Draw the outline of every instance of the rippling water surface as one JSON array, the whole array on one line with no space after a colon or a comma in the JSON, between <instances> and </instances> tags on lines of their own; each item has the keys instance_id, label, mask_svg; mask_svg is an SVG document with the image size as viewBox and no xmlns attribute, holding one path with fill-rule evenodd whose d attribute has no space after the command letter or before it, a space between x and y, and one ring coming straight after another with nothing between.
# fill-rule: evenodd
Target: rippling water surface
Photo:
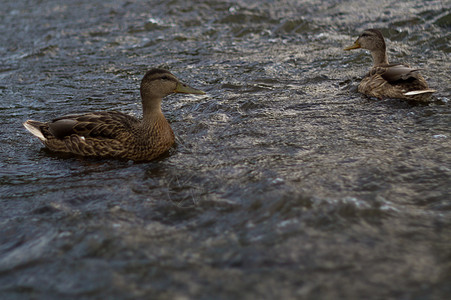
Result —
<instances>
[{"instance_id":1,"label":"rippling water surface","mask_svg":"<svg viewBox=\"0 0 451 300\"><path fill-rule=\"evenodd\" d=\"M0 124L0 293L1 299L366 299L444 299L451 294L450 106L451 78L451 5L449 1L311 1L51 1L7 1L3 1L0 13ZM21 126L26 119L48 120L67 113L114 109L140 116L139 81L149 67L166 67L184 81L207 92L206 96L174 95L164 100L163 109L177 136L177 144L166 156L149 163L63 157L50 153ZM432 104L422 105L393 99L377 100L358 95L356 86L371 64L371 58L365 51L343 52L343 47L352 43L364 28L379 27L387 38L389 58L421 68L431 87L438 90Z\"/></svg>"}]
</instances>

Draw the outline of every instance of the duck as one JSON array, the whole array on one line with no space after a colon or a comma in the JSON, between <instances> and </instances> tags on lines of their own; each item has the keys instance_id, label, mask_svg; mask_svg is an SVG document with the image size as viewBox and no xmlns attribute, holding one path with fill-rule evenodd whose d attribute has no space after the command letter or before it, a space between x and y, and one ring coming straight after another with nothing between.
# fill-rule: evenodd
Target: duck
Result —
<instances>
[{"instance_id":1,"label":"duck","mask_svg":"<svg viewBox=\"0 0 451 300\"><path fill-rule=\"evenodd\" d=\"M387 57L385 40L381 32L376 29L367 29L362 32L353 45L343 48L347 51L362 48L370 51L373 61L373 66L361 81L358 87L359 92L368 96L380 99L389 98L393 98L423 102L428 102L432 94L437 91L433 89L429 89L428 84L418 71L421 69L413 68L404 64L390 64Z\"/></svg>"},{"instance_id":2,"label":"duck","mask_svg":"<svg viewBox=\"0 0 451 300\"><path fill-rule=\"evenodd\" d=\"M161 104L164 97L174 93L197 94L206 94L202 91L181 82L175 75L165 69L153 68L147 72L141 80L140 91L143 112L142 119L117 111L101 111L67 115L56 118L49 122L44 122L29 120L23 123L24 127L35 136L52 152L67 153L78 156L122 159L136 161L149 161L155 159L170 149L175 144L175 138L172 128L162 113Z\"/></svg>"}]
</instances>

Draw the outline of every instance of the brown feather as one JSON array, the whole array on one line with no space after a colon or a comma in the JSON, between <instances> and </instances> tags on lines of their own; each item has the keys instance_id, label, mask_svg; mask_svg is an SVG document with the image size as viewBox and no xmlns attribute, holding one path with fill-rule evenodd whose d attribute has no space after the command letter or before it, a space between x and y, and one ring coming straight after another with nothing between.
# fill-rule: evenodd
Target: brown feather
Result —
<instances>
[{"instance_id":1,"label":"brown feather","mask_svg":"<svg viewBox=\"0 0 451 300\"><path fill-rule=\"evenodd\" d=\"M161 111L161 101L163 97L177 91L177 87L180 83L175 76L166 70L152 69L144 77L141 83L141 91L144 115L142 120L120 112L111 111L95 112L79 115L68 115L57 118L50 122L41 122L29 120L24 123L25 128L39 138L44 145L52 151L68 153L84 156L93 156L129 159L137 161L151 160L168 151L175 141L174 133ZM190 87L192 93L204 93Z\"/></svg>"},{"instance_id":2,"label":"brown feather","mask_svg":"<svg viewBox=\"0 0 451 300\"><path fill-rule=\"evenodd\" d=\"M419 69L415 69L403 64L389 64L387 59L385 41L380 31L373 29L368 29L363 32L357 40L354 47L352 46L345 49L346 50L361 48L370 50L372 55L374 64L368 73L362 80L358 88L359 92L372 97L376 97L380 99L385 98L395 98L411 100L423 102L429 101L431 94L436 90L429 89L425 80L420 74Z\"/></svg>"}]
</instances>

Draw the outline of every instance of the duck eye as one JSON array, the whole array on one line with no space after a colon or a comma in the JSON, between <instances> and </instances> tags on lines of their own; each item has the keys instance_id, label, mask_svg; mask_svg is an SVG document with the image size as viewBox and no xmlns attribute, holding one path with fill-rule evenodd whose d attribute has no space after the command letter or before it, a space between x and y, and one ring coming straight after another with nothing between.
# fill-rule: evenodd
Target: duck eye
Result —
<instances>
[{"instance_id":1,"label":"duck eye","mask_svg":"<svg viewBox=\"0 0 451 300\"><path fill-rule=\"evenodd\" d=\"M161 79L164 80L169 80L169 77L167 76L162 76Z\"/></svg>"},{"instance_id":2,"label":"duck eye","mask_svg":"<svg viewBox=\"0 0 451 300\"><path fill-rule=\"evenodd\" d=\"M366 37L370 36L368 33L364 33L360 36L362 37Z\"/></svg>"}]
</instances>

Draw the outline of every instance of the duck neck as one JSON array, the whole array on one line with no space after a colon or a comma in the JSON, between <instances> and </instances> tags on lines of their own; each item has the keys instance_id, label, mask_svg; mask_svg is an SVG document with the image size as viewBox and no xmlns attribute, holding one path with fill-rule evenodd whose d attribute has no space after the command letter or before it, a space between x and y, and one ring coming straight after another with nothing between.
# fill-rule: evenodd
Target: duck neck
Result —
<instances>
[{"instance_id":1,"label":"duck neck","mask_svg":"<svg viewBox=\"0 0 451 300\"><path fill-rule=\"evenodd\" d=\"M385 48L384 49L380 49L375 51L371 51L371 53L373 60L373 66L378 66L386 64L389 64Z\"/></svg>"},{"instance_id":2,"label":"duck neck","mask_svg":"<svg viewBox=\"0 0 451 300\"><path fill-rule=\"evenodd\" d=\"M161 101L150 101L152 102L147 102L145 105L143 102L143 122L144 126L153 126L157 123L161 122L162 119L166 120L165 119L161 109Z\"/></svg>"}]
</instances>

